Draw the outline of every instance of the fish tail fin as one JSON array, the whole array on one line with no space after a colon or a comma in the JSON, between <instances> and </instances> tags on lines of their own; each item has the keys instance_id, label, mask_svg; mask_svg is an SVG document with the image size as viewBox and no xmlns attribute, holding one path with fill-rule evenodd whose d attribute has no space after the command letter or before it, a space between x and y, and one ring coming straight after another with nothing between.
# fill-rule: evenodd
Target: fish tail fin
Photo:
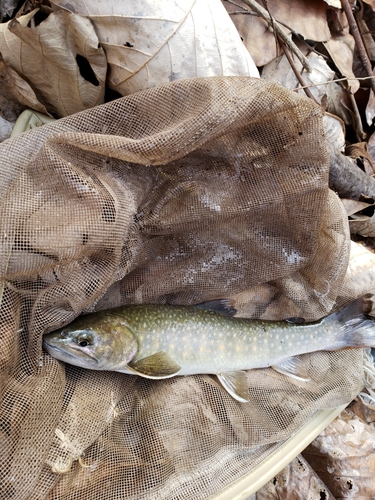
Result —
<instances>
[{"instance_id":1,"label":"fish tail fin","mask_svg":"<svg viewBox=\"0 0 375 500\"><path fill-rule=\"evenodd\" d=\"M340 310L325 318L329 321L331 319L339 323L338 338L335 344L335 349L340 348L346 348L375 347L375 322L369 319L366 314L370 312L372 307L372 294L366 294L352 302ZM331 350L328 346L327 350Z\"/></svg>"}]
</instances>

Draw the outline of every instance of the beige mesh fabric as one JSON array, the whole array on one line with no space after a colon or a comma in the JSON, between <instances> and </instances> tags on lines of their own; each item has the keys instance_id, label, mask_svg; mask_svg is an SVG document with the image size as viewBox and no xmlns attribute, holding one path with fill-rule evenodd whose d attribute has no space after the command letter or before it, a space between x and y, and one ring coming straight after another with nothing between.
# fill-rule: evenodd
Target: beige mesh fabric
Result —
<instances>
[{"instance_id":1,"label":"beige mesh fabric","mask_svg":"<svg viewBox=\"0 0 375 500\"><path fill-rule=\"evenodd\" d=\"M348 403L360 390L363 374L363 350L305 355L311 382L301 383L269 370L252 370L248 374L251 403L242 404L235 401L208 375L174 378L167 381L150 381L119 373L93 372L59 363L41 350L42 334L69 322L80 313L130 303L192 304L215 298L233 297L240 315L278 319L297 315L313 320L327 313L333 306L345 276L349 252L348 227L337 196L328 190L328 162L320 110L309 100L272 83L244 77L225 77L178 81L132 95L33 130L0 145L1 243L0 373L2 401L0 417L0 498L5 500L170 499L205 499L259 464L278 440L285 439L318 409Z\"/></svg>"}]
</instances>

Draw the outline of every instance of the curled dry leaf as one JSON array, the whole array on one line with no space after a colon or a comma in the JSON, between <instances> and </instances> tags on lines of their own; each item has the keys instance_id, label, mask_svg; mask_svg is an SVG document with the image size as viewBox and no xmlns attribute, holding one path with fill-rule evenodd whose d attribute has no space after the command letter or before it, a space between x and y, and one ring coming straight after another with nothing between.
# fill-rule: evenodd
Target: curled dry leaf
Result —
<instances>
[{"instance_id":1,"label":"curled dry leaf","mask_svg":"<svg viewBox=\"0 0 375 500\"><path fill-rule=\"evenodd\" d=\"M327 145L330 157L330 161L329 184L330 188L337 192L341 198L348 198L356 200L360 200L363 195L370 197L375 200L375 179L369 176L362 170L349 158L340 153L337 149L327 142Z\"/></svg>"},{"instance_id":2,"label":"curled dry leaf","mask_svg":"<svg viewBox=\"0 0 375 500\"><path fill-rule=\"evenodd\" d=\"M10 122L6 120L2 117L0 115L0 142L10 137L13 129L14 123Z\"/></svg>"},{"instance_id":3,"label":"curled dry leaf","mask_svg":"<svg viewBox=\"0 0 375 500\"><path fill-rule=\"evenodd\" d=\"M367 142L362 142L358 143L347 146L346 150L346 154L355 160L359 167L363 169L368 175L373 175L375 170L375 166L370 155L367 150Z\"/></svg>"},{"instance_id":4,"label":"curled dry leaf","mask_svg":"<svg viewBox=\"0 0 375 500\"><path fill-rule=\"evenodd\" d=\"M300 454L285 468L256 493L256 500L290 500L313 499L335 500L335 498L316 473L307 462Z\"/></svg>"},{"instance_id":5,"label":"curled dry leaf","mask_svg":"<svg viewBox=\"0 0 375 500\"><path fill-rule=\"evenodd\" d=\"M373 133L368 140L367 145L367 150L372 159L373 162L375 162L375 133Z\"/></svg>"},{"instance_id":6,"label":"curled dry leaf","mask_svg":"<svg viewBox=\"0 0 375 500\"><path fill-rule=\"evenodd\" d=\"M342 304L345 302L347 303L355 297L360 297L367 293L375 293L375 254L361 244L351 241L350 257L346 275L342 290L340 294ZM371 315L374 316L375 312L375 303L374 303Z\"/></svg>"},{"instance_id":7,"label":"curled dry leaf","mask_svg":"<svg viewBox=\"0 0 375 500\"><path fill-rule=\"evenodd\" d=\"M239 0L232 4L230 0L223 0L224 5L236 27L244 43L251 55L256 65L259 67L263 66L282 54L282 50L276 41L274 33L270 30L267 22L261 18L254 12L251 11L250 7L241 0ZM291 30L283 26L285 33L291 35Z\"/></svg>"},{"instance_id":8,"label":"curled dry leaf","mask_svg":"<svg viewBox=\"0 0 375 500\"><path fill-rule=\"evenodd\" d=\"M36 27L28 27L37 12L36 8L31 13L0 25L0 50L6 63L20 75L24 77L34 90L39 101L46 107L48 111L61 117L66 116L104 102L104 90L106 71L106 59L103 50L99 45L93 26L88 19L66 12L53 13Z\"/></svg>"},{"instance_id":9,"label":"curled dry leaf","mask_svg":"<svg viewBox=\"0 0 375 500\"><path fill-rule=\"evenodd\" d=\"M370 126L372 126L375 120L375 101L374 92L370 88L370 93L368 101L365 112L367 124Z\"/></svg>"},{"instance_id":10,"label":"curled dry leaf","mask_svg":"<svg viewBox=\"0 0 375 500\"><path fill-rule=\"evenodd\" d=\"M350 34L335 34L333 37L324 43L326 49L336 66L343 76L347 77L349 81L348 83L351 89L352 93L354 93L358 90L360 85L352 70L353 64L354 40Z\"/></svg>"},{"instance_id":11,"label":"curled dry leaf","mask_svg":"<svg viewBox=\"0 0 375 500\"><path fill-rule=\"evenodd\" d=\"M330 144L340 151L344 151L345 147L345 126L344 122L340 118L329 113L325 113L323 117L323 122L326 139Z\"/></svg>"},{"instance_id":12,"label":"curled dry leaf","mask_svg":"<svg viewBox=\"0 0 375 500\"><path fill-rule=\"evenodd\" d=\"M204 76L259 76L258 70L243 44L237 31L219 0L175 0L167 2L156 0L134 0L125 2L92 0L91 2L53 0L54 8L59 8L85 16L92 21L101 44L105 50L108 62L108 76L107 83L110 88L124 95L155 86L172 80Z\"/></svg>"},{"instance_id":13,"label":"curled dry leaf","mask_svg":"<svg viewBox=\"0 0 375 500\"><path fill-rule=\"evenodd\" d=\"M327 18L327 5L321 0L317 0L306 2L302 0L268 0L267 5L268 10L272 17L282 25L283 30L287 33L294 32L302 35L304 39L319 41L325 41L329 39L331 35L328 27ZM236 1L232 4L231 0L222 0L225 6L245 43L257 66L263 66L271 61L280 54L278 44L272 31L268 28L267 23L258 17L253 15L249 15L250 8L242 0ZM260 0L258 3L263 4Z\"/></svg>"},{"instance_id":14,"label":"curled dry leaf","mask_svg":"<svg viewBox=\"0 0 375 500\"><path fill-rule=\"evenodd\" d=\"M306 56L312 69L309 73L303 71L303 77L307 85L311 85L310 90L315 99L320 103L326 99L329 83L333 79L335 75L334 71L330 69L323 57L313 52L307 53L310 49L308 45L302 41L296 44ZM262 74L262 78L279 83L287 88L294 89L299 87L300 85L294 71L291 67L287 58L283 55L273 60L263 68ZM302 65L300 61L294 60L297 71L302 72ZM304 93L304 90L299 90L298 93Z\"/></svg>"},{"instance_id":15,"label":"curled dry leaf","mask_svg":"<svg viewBox=\"0 0 375 500\"><path fill-rule=\"evenodd\" d=\"M375 483L374 467L375 459L375 428L359 417L349 408L343 411L305 450L303 456L324 482L337 500L346 498L374 499Z\"/></svg>"},{"instance_id":16,"label":"curled dry leaf","mask_svg":"<svg viewBox=\"0 0 375 500\"><path fill-rule=\"evenodd\" d=\"M358 234L365 237L375 237L375 228L374 205L369 205L365 210L371 209L372 215L367 215L364 213L357 213L352 215L349 221L349 226L351 234Z\"/></svg>"},{"instance_id":17,"label":"curled dry leaf","mask_svg":"<svg viewBox=\"0 0 375 500\"><path fill-rule=\"evenodd\" d=\"M374 10L375 10L375 0L363 0L363 2L367 4Z\"/></svg>"},{"instance_id":18,"label":"curled dry leaf","mask_svg":"<svg viewBox=\"0 0 375 500\"><path fill-rule=\"evenodd\" d=\"M10 66L6 65L4 61L0 58L0 112L4 119L12 122L16 121L20 113L26 108L30 108L42 113L46 114L47 112L45 108L38 100L33 90L27 82L22 78Z\"/></svg>"}]
</instances>

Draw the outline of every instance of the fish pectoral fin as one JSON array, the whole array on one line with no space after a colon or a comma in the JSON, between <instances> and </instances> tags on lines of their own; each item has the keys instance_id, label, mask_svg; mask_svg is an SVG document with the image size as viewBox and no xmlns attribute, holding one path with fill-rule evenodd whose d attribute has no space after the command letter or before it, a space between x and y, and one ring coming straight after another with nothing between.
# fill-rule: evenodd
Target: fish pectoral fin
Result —
<instances>
[{"instance_id":1,"label":"fish pectoral fin","mask_svg":"<svg viewBox=\"0 0 375 500\"><path fill-rule=\"evenodd\" d=\"M172 377L178 374L182 367L176 363L167 353L161 351L136 361L128 364L127 368L135 374L145 378L154 379L164 379Z\"/></svg>"},{"instance_id":2,"label":"fish pectoral fin","mask_svg":"<svg viewBox=\"0 0 375 500\"><path fill-rule=\"evenodd\" d=\"M285 360L272 366L273 369L278 372L301 381L305 381L306 382L311 380L308 375L306 368L303 362L298 358L293 356Z\"/></svg>"},{"instance_id":3,"label":"fish pectoral fin","mask_svg":"<svg viewBox=\"0 0 375 500\"><path fill-rule=\"evenodd\" d=\"M216 375L222 385L227 392L235 399L240 402L244 403L249 402L249 394L248 387L247 376L245 371L239 370L241 371L233 371L220 373Z\"/></svg>"}]
</instances>

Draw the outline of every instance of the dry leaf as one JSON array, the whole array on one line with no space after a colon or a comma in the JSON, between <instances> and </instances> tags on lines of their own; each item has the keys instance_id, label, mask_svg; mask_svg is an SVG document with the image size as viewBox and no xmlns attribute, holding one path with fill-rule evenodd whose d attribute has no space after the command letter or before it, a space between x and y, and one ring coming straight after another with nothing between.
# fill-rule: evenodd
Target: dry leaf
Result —
<instances>
[{"instance_id":1,"label":"dry leaf","mask_svg":"<svg viewBox=\"0 0 375 500\"><path fill-rule=\"evenodd\" d=\"M324 0L327 5L337 9L341 9L341 4L340 0Z\"/></svg>"},{"instance_id":2,"label":"dry leaf","mask_svg":"<svg viewBox=\"0 0 375 500\"><path fill-rule=\"evenodd\" d=\"M317 0L306 2L303 0L268 0L267 7L270 14L282 25L282 29L288 34L292 31L302 35L304 39L319 41L325 41L329 39L331 35L328 27L327 18L327 5L321 0ZM240 0L235 1L233 6L230 0L222 0L225 6L245 43L257 66L263 66L271 61L281 53L272 30L268 29L267 23L258 17L242 11L246 10L251 12L251 8ZM262 0L257 2L263 6Z\"/></svg>"},{"instance_id":3,"label":"dry leaf","mask_svg":"<svg viewBox=\"0 0 375 500\"><path fill-rule=\"evenodd\" d=\"M375 293L375 254L361 244L351 241L351 246L349 263L343 287L343 297L346 302L354 297L360 297L367 293ZM375 302L371 314L371 316L375 315ZM345 290L349 292L350 296L345 296Z\"/></svg>"},{"instance_id":4,"label":"dry leaf","mask_svg":"<svg viewBox=\"0 0 375 500\"><path fill-rule=\"evenodd\" d=\"M375 237L375 215L366 215L357 213L352 215L349 221L349 226L351 234L358 234L365 237ZM371 211L374 212L374 206L371 206Z\"/></svg>"},{"instance_id":5,"label":"dry leaf","mask_svg":"<svg viewBox=\"0 0 375 500\"><path fill-rule=\"evenodd\" d=\"M367 4L374 10L375 10L375 0L363 0L363 2Z\"/></svg>"},{"instance_id":6,"label":"dry leaf","mask_svg":"<svg viewBox=\"0 0 375 500\"><path fill-rule=\"evenodd\" d=\"M375 118L375 100L374 93L372 89L370 89L370 93L368 101L365 112L366 117L366 121L369 126L372 126Z\"/></svg>"},{"instance_id":7,"label":"dry leaf","mask_svg":"<svg viewBox=\"0 0 375 500\"><path fill-rule=\"evenodd\" d=\"M0 22L3 22L4 17L5 18L11 18L18 5L21 2L18 0L2 0L0 3Z\"/></svg>"},{"instance_id":8,"label":"dry leaf","mask_svg":"<svg viewBox=\"0 0 375 500\"><path fill-rule=\"evenodd\" d=\"M364 500L374 499L375 483L374 467L375 461L375 428L360 418L349 409L345 409L309 446L303 453L304 457L328 487L336 499L353 498Z\"/></svg>"},{"instance_id":9,"label":"dry leaf","mask_svg":"<svg viewBox=\"0 0 375 500\"><path fill-rule=\"evenodd\" d=\"M343 155L335 148L327 142L327 145L330 157L330 161L329 184L330 188L337 192L341 198L348 198L356 200L363 200L363 195L370 197L375 200L375 180L373 177L369 176L354 163L350 158Z\"/></svg>"},{"instance_id":10,"label":"dry leaf","mask_svg":"<svg viewBox=\"0 0 375 500\"><path fill-rule=\"evenodd\" d=\"M57 7L86 16L92 21L100 42L106 53L109 67L107 84L111 88L124 95L155 86L172 80L204 76L236 75L251 76L259 76L258 70L244 46L236 29L219 0L189 0L162 2L158 0L136 0L124 2L94 0L90 2L55 0L51 4Z\"/></svg>"},{"instance_id":11,"label":"dry leaf","mask_svg":"<svg viewBox=\"0 0 375 500\"><path fill-rule=\"evenodd\" d=\"M256 500L291 500L314 499L335 500L335 498L316 473L307 462L300 454L285 468L256 493Z\"/></svg>"},{"instance_id":12,"label":"dry leaf","mask_svg":"<svg viewBox=\"0 0 375 500\"><path fill-rule=\"evenodd\" d=\"M0 26L0 50L6 63L26 79L33 89L38 98L50 112L63 117L104 102L104 90L106 70L106 59L102 48L98 47L98 41L93 27L88 19L66 12L53 13L37 26L32 28L28 26L36 13L37 9L30 13Z\"/></svg>"},{"instance_id":13,"label":"dry leaf","mask_svg":"<svg viewBox=\"0 0 375 500\"><path fill-rule=\"evenodd\" d=\"M47 113L46 109L38 100L34 92L28 83L22 78L10 66L6 65L4 61L0 58L0 113L5 119L12 122L16 121L20 113L26 108L30 108L45 114Z\"/></svg>"},{"instance_id":14,"label":"dry leaf","mask_svg":"<svg viewBox=\"0 0 375 500\"><path fill-rule=\"evenodd\" d=\"M344 104L345 96L345 91L343 87L338 83L334 82L329 84L326 88L328 101L328 109L330 113L342 119L345 124L351 126L353 121L350 113Z\"/></svg>"},{"instance_id":15,"label":"dry leaf","mask_svg":"<svg viewBox=\"0 0 375 500\"><path fill-rule=\"evenodd\" d=\"M350 216L367 208L371 206L371 204L362 201L352 200L354 199L349 199L343 198L345 199L341 199L342 202L346 211L347 215Z\"/></svg>"},{"instance_id":16,"label":"dry leaf","mask_svg":"<svg viewBox=\"0 0 375 500\"><path fill-rule=\"evenodd\" d=\"M6 120L2 117L0 115L0 142L5 140L9 138L11 134L13 129L14 123L10 122Z\"/></svg>"},{"instance_id":17,"label":"dry leaf","mask_svg":"<svg viewBox=\"0 0 375 500\"><path fill-rule=\"evenodd\" d=\"M296 44L304 54L308 54L307 58L312 69L309 73L303 71L303 77L307 85L311 85L310 90L316 100L320 103L324 100L327 95L327 89L329 82L333 79L335 75L334 71L330 69L323 57L311 51L308 55L309 47L305 42L300 42ZM290 89L294 89L300 86L298 80L285 55L283 55L272 61L263 68L261 78L279 83L285 87ZM294 58L295 65L298 71L302 71L302 63ZM299 90L298 93L304 93L304 90ZM314 86L315 83L319 85Z\"/></svg>"},{"instance_id":18,"label":"dry leaf","mask_svg":"<svg viewBox=\"0 0 375 500\"><path fill-rule=\"evenodd\" d=\"M354 40L351 34L335 34L332 38L324 43L326 49L341 74L349 79L348 83L353 93L355 93L359 88L360 84L358 80L357 81L352 70L353 64Z\"/></svg>"},{"instance_id":19,"label":"dry leaf","mask_svg":"<svg viewBox=\"0 0 375 500\"><path fill-rule=\"evenodd\" d=\"M367 147L368 152L374 162L375 162L375 133L373 133L368 140Z\"/></svg>"},{"instance_id":20,"label":"dry leaf","mask_svg":"<svg viewBox=\"0 0 375 500\"><path fill-rule=\"evenodd\" d=\"M367 142L361 142L354 144L348 145L346 149L346 154L355 160L358 166L364 170L368 175L373 175L375 168L371 157L367 150Z\"/></svg>"},{"instance_id":21,"label":"dry leaf","mask_svg":"<svg viewBox=\"0 0 375 500\"><path fill-rule=\"evenodd\" d=\"M223 0L224 5L239 33L244 43L251 55L257 67L263 66L283 53L276 41L274 33L269 28L267 22L251 11L250 7L245 4L242 0L237 0L234 4L227 0ZM291 34L290 30L283 26L284 33Z\"/></svg>"},{"instance_id":22,"label":"dry leaf","mask_svg":"<svg viewBox=\"0 0 375 500\"><path fill-rule=\"evenodd\" d=\"M325 135L328 142L338 150L343 152L345 148L345 126L344 122L340 118L329 113L325 113L323 116L323 122Z\"/></svg>"}]
</instances>

